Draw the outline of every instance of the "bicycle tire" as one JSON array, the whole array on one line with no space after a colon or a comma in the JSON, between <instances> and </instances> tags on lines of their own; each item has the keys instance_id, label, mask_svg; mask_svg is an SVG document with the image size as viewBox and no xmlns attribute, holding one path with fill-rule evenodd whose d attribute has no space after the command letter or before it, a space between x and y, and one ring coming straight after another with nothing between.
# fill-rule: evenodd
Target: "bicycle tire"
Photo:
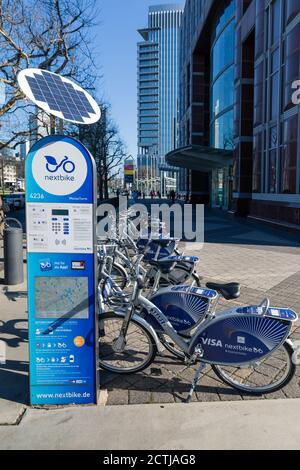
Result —
<instances>
[{"instance_id":1,"label":"bicycle tire","mask_svg":"<svg viewBox=\"0 0 300 470\"><path fill-rule=\"evenodd\" d=\"M110 276L113 281L113 283L117 286L122 290L124 290L128 285L128 276L126 271L122 266L117 263L113 263L112 270L111 268Z\"/></svg>"},{"instance_id":2,"label":"bicycle tire","mask_svg":"<svg viewBox=\"0 0 300 470\"><path fill-rule=\"evenodd\" d=\"M233 388L246 393L254 395L259 395L268 393L272 393L281 389L290 382L294 375L295 374L296 366L293 361L292 357L294 353L292 346L286 341L280 346L284 349L287 359L287 363L288 369L286 373L283 377L272 384L266 385L259 385L256 387L252 386L248 386L244 384L238 384L237 380L231 379L227 372L225 372L225 368L229 369L229 366L212 365L213 370L219 379L225 383ZM265 359L264 367L269 361L270 363L270 358L273 358L273 354ZM232 369L247 369L245 368L236 368L232 367ZM247 379L251 381L251 374ZM274 355L279 349L279 348L274 351ZM236 373L235 377L238 377L238 374ZM257 373L257 371L253 370Z\"/></svg>"},{"instance_id":3,"label":"bicycle tire","mask_svg":"<svg viewBox=\"0 0 300 470\"><path fill-rule=\"evenodd\" d=\"M108 343L104 343L103 339L109 334L107 329L106 322L113 321L119 323L115 333L119 332L123 322L124 316L117 315L111 311L101 315L101 332L99 340L99 366L103 369L112 372L124 375L132 374L146 369L155 359L157 352L157 347L154 338L144 326L135 320L131 319L127 336L126 338L134 334L134 327L140 330L147 339L149 350L144 360L138 365L130 368L118 367L112 365L112 358L110 364L108 358L110 352L114 355L116 361L122 361L121 354L114 351L112 346L113 340ZM142 356L143 356L143 351L136 351ZM129 355L129 350L123 352ZM138 341L134 338L134 345ZM132 358L130 358L130 362L132 362Z\"/></svg>"}]
</instances>

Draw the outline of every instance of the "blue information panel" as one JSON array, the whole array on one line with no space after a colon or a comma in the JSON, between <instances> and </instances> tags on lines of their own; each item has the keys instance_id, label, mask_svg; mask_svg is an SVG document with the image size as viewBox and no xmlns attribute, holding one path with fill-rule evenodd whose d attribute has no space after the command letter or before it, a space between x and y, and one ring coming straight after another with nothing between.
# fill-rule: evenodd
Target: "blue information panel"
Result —
<instances>
[{"instance_id":1,"label":"blue information panel","mask_svg":"<svg viewBox=\"0 0 300 470\"><path fill-rule=\"evenodd\" d=\"M95 272L96 267L95 248L95 167L93 159L85 147L72 138L61 136L50 136L40 140L31 148L26 161L26 209L27 231L29 334L30 356L30 386L31 404L78 404L97 403L97 321L95 295Z\"/></svg>"}]
</instances>

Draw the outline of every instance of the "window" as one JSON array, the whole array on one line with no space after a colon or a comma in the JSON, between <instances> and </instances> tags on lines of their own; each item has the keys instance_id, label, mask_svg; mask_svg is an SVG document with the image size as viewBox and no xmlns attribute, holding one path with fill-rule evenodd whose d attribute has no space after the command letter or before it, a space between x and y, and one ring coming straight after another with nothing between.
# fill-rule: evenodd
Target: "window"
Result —
<instances>
[{"instance_id":1,"label":"window","mask_svg":"<svg viewBox=\"0 0 300 470\"><path fill-rule=\"evenodd\" d=\"M189 108L190 107L191 93L190 80L191 82L191 71L190 64L188 64L187 69L187 75L186 79L187 89L187 108Z\"/></svg>"},{"instance_id":2,"label":"window","mask_svg":"<svg viewBox=\"0 0 300 470\"><path fill-rule=\"evenodd\" d=\"M279 72L276 72L275 74L271 76L270 85L270 118L271 120L275 120L278 116L279 110L279 101L280 97L279 90Z\"/></svg>"},{"instance_id":3,"label":"window","mask_svg":"<svg viewBox=\"0 0 300 470\"><path fill-rule=\"evenodd\" d=\"M278 133L277 126L275 126L270 129L269 136L269 147L268 178L268 192L271 193L275 193L276 191L277 161L277 150L279 142L278 141Z\"/></svg>"},{"instance_id":4,"label":"window","mask_svg":"<svg viewBox=\"0 0 300 470\"><path fill-rule=\"evenodd\" d=\"M259 125L262 123L263 119L263 91L264 85L263 87L264 79L264 66L263 62L259 62L261 63L255 67L254 90L254 127Z\"/></svg>"},{"instance_id":5,"label":"window","mask_svg":"<svg viewBox=\"0 0 300 470\"><path fill-rule=\"evenodd\" d=\"M140 101L141 103L146 102L151 102L155 101L154 102L158 100L158 95L152 96L148 95L150 96L142 96L140 97Z\"/></svg>"},{"instance_id":6,"label":"window","mask_svg":"<svg viewBox=\"0 0 300 470\"><path fill-rule=\"evenodd\" d=\"M156 110L157 113L158 107L158 102L154 102L152 103L140 103L139 109L142 110L151 110L151 112L155 110Z\"/></svg>"},{"instance_id":7,"label":"window","mask_svg":"<svg viewBox=\"0 0 300 470\"><path fill-rule=\"evenodd\" d=\"M285 3L285 18L286 24L289 24L300 12L300 4L299 0L286 0Z\"/></svg>"},{"instance_id":8,"label":"window","mask_svg":"<svg viewBox=\"0 0 300 470\"><path fill-rule=\"evenodd\" d=\"M220 113L225 109L233 105L234 101L234 86L233 88L234 80L234 67L231 67L225 71L217 80L214 84L212 88L212 104L211 102L212 117L216 116Z\"/></svg>"},{"instance_id":9,"label":"window","mask_svg":"<svg viewBox=\"0 0 300 470\"><path fill-rule=\"evenodd\" d=\"M292 98L293 91L292 84L294 81L299 79L300 59L300 43L299 39L300 35L300 23L287 35L285 42L285 46L284 51L285 58L284 77L284 94L283 92L284 97L283 110L285 111L293 107Z\"/></svg>"},{"instance_id":10,"label":"window","mask_svg":"<svg viewBox=\"0 0 300 470\"><path fill-rule=\"evenodd\" d=\"M233 129L233 110L224 114L220 117L216 119L212 125L211 132L211 143L213 147L221 149L225 149L230 150L234 148Z\"/></svg>"},{"instance_id":11,"label":"window","mask_svg":"<svg viewBox=\"0 0 300 470\"><path fill-rule=\"evenodd\" d=\"M281 192L288 194L296 194L296 176L297 154L297 149L298 141L297 137L298 133L298 115L296 115L291 118L285 121L283 125L283 145L281 155Z\"/></svg>"},{"instance_id":12,"label":"window","mask_svg":"<svg viewBox=\"0 0 300 470\"><path fill-rule=\"evenodd\" d=\"M282 0L274 0L272 4L272 16L271 14L272 21L271 27L272 35L272 44L275 44L278 40L280 36L281 32L281 17L280 4Z\"/></svg>"},{"instance_id":13,"label":"window","mask_svg":"<svg viewBox=\"0 0 300 470\"><path fill-rule=\"evenodd\" d=\"M253 145L253 185L252 189L254 193L260 193L261 191L261 178L262 156L262 133L259 133L254 136Z\"/></svg>"},{"instance_id":14,"label":"window","mask_svg":"<svg viewBox=\"0 0 300 470\"><path fill-rule=\"evenodd\" d=\"M155 130L157 133L158 129L158 124L152 123L140 123L139 127L141 131L142 130L148 130L150 131Z\"/></svg>"},{"instance_id":15,"label":"window","mask_svg":"<svg viewBox=\"0 0 300 470\"><path fill-rule=\"evenodd\" d=\"M225 149L233 149L234 145L233 138L233 118L234 96L234 69L233 65L234 59L235 29L235 21L232 17L234 13L235 3L233 0L222 12L215 24L212 39L216 41L212 44L211 57L211 80L212 84L211 89L211 95L210 112L211 118L210 137L211 145L216 148Z\"/></svg>"},{"instance_id":16,"label":"window","mask_svg":"<svg viewBox=\"0 0 300 470\"><path fill-rule=\"evenodd\" d=\"M156 88L142 88L144 89L140 89L139 92L140 95L154 95L158 94L158 89Z\"/></svg>"},{"instance_id":17,"label":"window","mask_svg":"<svg viewBox=\"0 0 300 470\"><path fill-rule=\"evenodd\" d=\"M140 122L143 123L158 123L158 117L150 116L148 117L140 117Z\"/></svg>"},{"instance_id":18,"label":"window","mask_svg":"<svg viewBox=\"0 0 300 470\"><path fill-rule=\"evenodd\" d=\"M224 69L226 65L233 63L234 59L235 30L235 24L233 20L222 33L214 45L212 51L212 79L215 79L218 74Z\"/></svg>"},{"instance_id":19,"label":"window","mask_svg":"<svg viewBox=\"0 0 300 470\"><path fill-rule=\"evenodd\" d=\"M154 131L148 130L144 130L140 131L140 136L143 137L153 137L157 135L157 130L152 130Z\"/></svg>"}]
</instances>

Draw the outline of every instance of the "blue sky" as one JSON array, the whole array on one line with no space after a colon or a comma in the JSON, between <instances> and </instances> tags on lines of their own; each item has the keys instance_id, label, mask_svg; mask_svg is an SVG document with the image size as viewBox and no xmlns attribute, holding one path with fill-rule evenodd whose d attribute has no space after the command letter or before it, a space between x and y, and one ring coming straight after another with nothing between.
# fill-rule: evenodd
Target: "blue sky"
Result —
<instances>
[{"instance_id":1,"label":"blue sky","mask_svg":"<svg viewBox=\"0 0 300 470\"><path fill-rule=\"evenodd\" d=\"M98 88L98 94L110 102L112 106L112 115L119 127L121 136L127 145L128 153L136 157L137 143L137 90L136 45L139 40L137 29L144 27L147 23L148 6L160 4L177 3L173 0L99 0L100 23L97 27L97 37L95 38L98 55L98 63L103 77Z\"/></svg>"}]
</instances>

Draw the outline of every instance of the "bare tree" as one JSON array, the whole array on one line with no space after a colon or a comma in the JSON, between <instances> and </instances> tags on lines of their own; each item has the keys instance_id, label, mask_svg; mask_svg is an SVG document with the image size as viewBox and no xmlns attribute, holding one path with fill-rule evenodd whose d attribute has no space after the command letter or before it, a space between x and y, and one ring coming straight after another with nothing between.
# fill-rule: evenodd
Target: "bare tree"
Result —
<instances>
[{"instance_id":1,"label":"bare tree","mask_svg":"<svg viewBox=\"0 0 300 470\"><path fill-rule=\"evenodd\" d=\"M121 169L121 165L126 156L125 145L120 137L118 129L115 123L109 116L109 110L107 105L100 105L102 112L101 119L96 123L90 126L80 126L79 131L79 138L82 142L91 152L95 159L97 171L98 189L100 199L108 199L108 192L109 182L117 176Z\"/></svg>"},{"instance_id":2,"label":"bare tree","mask_svg":"<svg viewBox=\"0 0 300 470\"><path fill-rule=\"evenodd\" d=\"M93 88L95 83L95 69L91 47L89 30L94 23L94 19L96 15L96 0L0 0L0 128L1 132L0 145L0 150L5 146L15 147L20 142L26 140L29 134L28 125L28 112L36 117L36 108L27 104L25 97L18 85L17 78L18 72L27 67L34 67L55 72L71 78L88 89ZM49 126L49 133L55 124L52 120ZM40 128L39 122L36 129Z\"/></svg>"}]
</instances>

